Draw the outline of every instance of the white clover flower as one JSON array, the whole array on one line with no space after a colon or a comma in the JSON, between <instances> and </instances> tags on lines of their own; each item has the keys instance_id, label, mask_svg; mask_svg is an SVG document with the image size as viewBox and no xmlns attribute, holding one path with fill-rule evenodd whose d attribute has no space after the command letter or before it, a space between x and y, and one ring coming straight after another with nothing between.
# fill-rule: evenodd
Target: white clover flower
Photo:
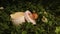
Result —
<instances>
[{"instance_id":1,"label":"white clover flower","mask_svg":"<svg viewBox=\"0 0 60 34\"><path fill-rule=\"evenodd\" d=\"M44 10L44 14L47 14L46 10L45 12Z\"/></svg>"},{"instance_id":2,"label":"white clover flower","mask_svg":"<svg viewBox=\"0 0 60 34\"><path fill-rule=\"evenodd\" d=\"M48 22L47 18L44 16L43 15L42 22Z\"/></svg>"},{"instance_id":3,"label":"white clover flower","mask_svg":"<svg viewBox=\"0 0 60 34\"><path fill-rule=\"evenodd\" d=\"M0 7L0 9L4 9L4 7Z\"/></svg>"}]
</instances>

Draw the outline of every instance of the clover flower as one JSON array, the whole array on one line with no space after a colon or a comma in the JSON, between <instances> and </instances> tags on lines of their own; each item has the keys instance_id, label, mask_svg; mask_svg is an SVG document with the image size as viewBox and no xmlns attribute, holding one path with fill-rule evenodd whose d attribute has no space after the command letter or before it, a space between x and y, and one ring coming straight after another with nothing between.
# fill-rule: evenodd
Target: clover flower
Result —
<instances>
[{"instance_id":1,"label":"clover flower","mask_svg":"<svg viewBox=\"0 0 60 34\"><path fill-rule=\"evenodd\" d=\"M4 9L4 7L0 7L0 9Z\"/></svg>"},{"instance_id":2,"label":"clover flower","mask_svg":"<svg viewBox=\"0 0 60 34\"><path fill-rule=\"evenodd\" d=\"M42 22L48 22L47 18L44 16L43 15Z\"/></svg>"}]
</instances>

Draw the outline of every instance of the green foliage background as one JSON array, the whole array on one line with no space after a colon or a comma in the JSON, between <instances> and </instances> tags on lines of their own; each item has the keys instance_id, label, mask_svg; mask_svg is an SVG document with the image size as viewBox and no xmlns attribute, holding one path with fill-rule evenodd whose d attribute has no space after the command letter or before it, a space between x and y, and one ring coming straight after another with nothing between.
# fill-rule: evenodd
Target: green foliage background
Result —
<instances>
[{"instance_id":1,"label":"green foliage background","mask_svg":"<svg viewBox=\"0 0 60 34\"><path fill-rule=\"evenodd\" d=\"M0 9L0 34L60 34L60 1L58 0L0 0L0 6L4 7L4 9ZM10 14L18 11L27 11L25 10L30 10L31 11L35 10L36 12L36 14L37 12L39 16L37 20L36 19L37 24L35 25L30 24L32 23L26 23L17 27L15 26L13 26L12 22L10 20ZM45 23L41 21L43 15L44 16L49 20L47 21L49 22ZM47 15L44 14L44 12L47 12Z\"/></svg>"}]
</instances>

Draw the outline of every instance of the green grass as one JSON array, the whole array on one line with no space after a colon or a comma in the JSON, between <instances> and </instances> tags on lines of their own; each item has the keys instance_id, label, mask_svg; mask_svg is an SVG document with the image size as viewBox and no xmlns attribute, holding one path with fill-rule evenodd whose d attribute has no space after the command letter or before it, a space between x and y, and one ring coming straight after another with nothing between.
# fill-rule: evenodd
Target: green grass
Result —
<instances>
[{"instance_id":1,"label":"green grass","mask_svg":"<svg viewBox=\"0 0 60 34\"><path fill-rule=\"evenodd\" d=\"M4 6L4 9L1 10L0 8L0 34L60 34L59 31L60 33L60 28L57 28L59 26L60 27L60 17L57 17L56 13L55 12L51 12L54 10L50 10L50 9L50 6L47 6L47 5L52 4L54 3L50 3L45 5L41 4L45 1L41 2L43 1L38 1L40 2L34 1L30 1L32 2L28 1L21 1L23 0L19 1L21 0L18 1L14 0L16 1L11 1L11 3L9 3L6 1L7 2L2 1L1 6ZM25 10L30 10L32 12L34 9L36 13L38 13L39 16L37 20L36 21L37 24L35 25L30 24L32 23L27 23L26 21L26 23L16 27L16 26L13 25L10 19L10 14L18 11L21 12L27 11ZM41 20L44 15L48 20L47 24L46 22L42 22L42 20ZM46 12L47 12L47 15L43 13ZM47 9L44 7L48 7L49 9ZM38 4L34 3L35 2L38 2L36 3ZM52 6L54 5L52 5L51 7L54 8ZM57 5L55 4L54 4L55 6ZM59 10L58 14L60 12ZM58 2L57 0L56 2ZM58 16L60 16L59 14ZM60 11L60 8L59 9ZM56 12L57 12L57 11L56 10ZM56 15L56 16L55 17L55 15Z\"/></svg>"}]
</instances>

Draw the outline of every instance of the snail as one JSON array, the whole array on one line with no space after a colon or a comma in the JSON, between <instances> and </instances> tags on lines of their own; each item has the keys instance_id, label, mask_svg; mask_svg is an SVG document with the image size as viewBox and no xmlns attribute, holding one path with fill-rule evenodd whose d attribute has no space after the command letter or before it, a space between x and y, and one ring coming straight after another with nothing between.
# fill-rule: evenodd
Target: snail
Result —
<instances>
[{"instance_id":1,"label":"snail","mask_svg":"<svg viewBox=\"0 0 60 34\"><path fill-rule=\"evenodd\" d=\"M11 22L12 20L13 24L18 25L26 22L27 21L29 23L31 23L35 25L36 23L36 21L35 21L38 17L37 13L32 13L28 10L24 12L17 12L13 14L10 14L11 18Z\"/></svg>"}]
</instances>

